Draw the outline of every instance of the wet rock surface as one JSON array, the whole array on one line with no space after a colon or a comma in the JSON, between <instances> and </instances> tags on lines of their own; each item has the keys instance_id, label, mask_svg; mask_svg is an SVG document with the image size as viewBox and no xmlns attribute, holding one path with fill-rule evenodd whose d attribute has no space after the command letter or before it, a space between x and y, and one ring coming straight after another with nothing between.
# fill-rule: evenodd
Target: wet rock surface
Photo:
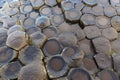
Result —
<instances>
[{"instance_id":1,"label":"wet rock surface","mask_svg":"<svg viewBox=\"0 0 120 80\"><path fill-rule=\"evenodd\" d=\"M119 75L120 77L120 0L0 0L0 80L120 80Z\"/></svg>"}]
</instances>

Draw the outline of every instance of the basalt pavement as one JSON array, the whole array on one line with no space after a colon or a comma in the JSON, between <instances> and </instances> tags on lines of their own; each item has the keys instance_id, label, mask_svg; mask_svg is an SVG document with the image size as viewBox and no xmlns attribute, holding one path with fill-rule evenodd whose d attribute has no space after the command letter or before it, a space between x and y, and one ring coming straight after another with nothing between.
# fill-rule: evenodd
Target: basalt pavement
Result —
<instances>
[{"instance_id":1,"label":"basalt pavement","mask_svg":"<svg viewBox=\"0 0 120 80\"><path fill-rule=\"evenodd\" d=\"M0 0L0 58L0 80L120 80L120 0L8 0L10 1L4 0Z\"/></svg>"}]
</instances>

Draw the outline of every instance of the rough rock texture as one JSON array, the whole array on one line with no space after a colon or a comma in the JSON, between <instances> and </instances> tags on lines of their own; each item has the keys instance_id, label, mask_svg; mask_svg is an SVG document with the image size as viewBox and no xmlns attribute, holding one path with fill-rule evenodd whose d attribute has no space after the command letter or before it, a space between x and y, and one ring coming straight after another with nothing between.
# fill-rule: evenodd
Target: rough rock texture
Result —
<instances>
[{"instance_id":1,"label":"rough rock texture","mask_svg":"<svg viewBox=\"0 0 120 80\"><path fill-rule=\"evenodd\" d=\"M120 0L0 0L0 80L119 80L120 72L120 14Z\"/></svg>"}]
</instances>

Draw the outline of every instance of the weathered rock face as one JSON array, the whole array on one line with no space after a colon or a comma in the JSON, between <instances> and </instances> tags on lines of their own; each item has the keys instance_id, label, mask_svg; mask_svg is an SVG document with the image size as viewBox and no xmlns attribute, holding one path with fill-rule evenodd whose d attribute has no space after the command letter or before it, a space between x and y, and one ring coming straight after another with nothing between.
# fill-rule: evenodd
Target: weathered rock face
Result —
<instances>
[{"instance_id":1,"label":"weathered rock face","mask_svg":"<svg viewBox=\"0 0 120 80\"><path fill-rule=\"evenodd\" d=\"M119 80L120 70L120 12L120 0L0 0L0 80Z\"/></svg>"}]
</instances>

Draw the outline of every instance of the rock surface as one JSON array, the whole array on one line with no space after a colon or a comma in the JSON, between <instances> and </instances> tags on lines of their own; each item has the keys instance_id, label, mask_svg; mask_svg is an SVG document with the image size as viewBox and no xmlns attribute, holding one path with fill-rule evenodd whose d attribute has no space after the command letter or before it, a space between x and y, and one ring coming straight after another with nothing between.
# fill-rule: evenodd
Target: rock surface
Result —
<instances>
[{"instance_id":1,"label":"rock surface","mask_svg":"<svg viewBox=\"0 0 120 80\"><path fill-rule=\"evenodd\" d=\"M0 0L0 80L120 80L119 75L120 77L120 18L120 0Z\"/></svg>"}]
</instances>

